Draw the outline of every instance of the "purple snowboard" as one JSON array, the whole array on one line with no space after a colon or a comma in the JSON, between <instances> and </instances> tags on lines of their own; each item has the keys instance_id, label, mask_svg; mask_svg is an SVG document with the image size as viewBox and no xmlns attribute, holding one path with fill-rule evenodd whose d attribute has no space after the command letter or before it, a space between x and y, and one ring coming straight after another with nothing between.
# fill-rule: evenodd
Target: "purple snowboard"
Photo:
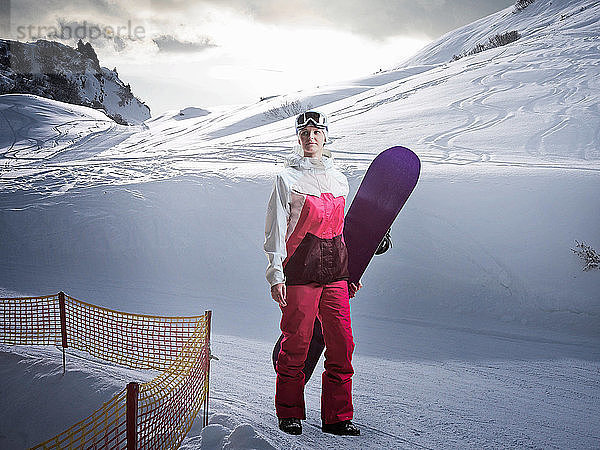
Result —
<instances>
[{"instance_id":1,"label":"purple snowboard","mask_svg":"<svg viewBox=\"0 0 600 450\"><path fill-rule=\"evenodd\" d=\"M404 147L397 146L389 148L381 153L373 160L364 177L345 218L343 234L348 252L349 283L355 283L359 281L383 238L415 187L420 173L420 161L416 154ZM316 319L309 351L303 371L305 375L305 383L309 380L324 348L324 342L320 322ZM276 344L272 354L274 367L277 360L283 335L281 335Z\"/></svg>"},{"instance_id":2,"label":"purple snowboard","mask_svg":"<svg viewBox=\"0 0 600 450\"><path fill-rule=\"evenodd\" d=\"M407 148L398 146L387 149L375 158L368 169L349 209L346 215L343 234L348 251L348 267L350 275L349 283L357 283L361 278L382 239L415 187L420 173L420 161L416 154Z\"/></svg>"}]
</instances>

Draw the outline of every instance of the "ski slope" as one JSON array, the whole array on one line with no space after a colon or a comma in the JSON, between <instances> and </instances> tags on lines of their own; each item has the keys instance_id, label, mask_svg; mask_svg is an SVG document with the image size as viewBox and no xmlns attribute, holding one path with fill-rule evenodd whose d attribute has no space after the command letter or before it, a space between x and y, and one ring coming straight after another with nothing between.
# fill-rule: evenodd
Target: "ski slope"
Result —
<instances>
[{"instance_id":1,"label":"ski slope","mask_svg":"<svg viewBox=\"0 0 600 450\"><path fill-rule=\"evenodd\" d=\"M509 8L442 37L397 69L239 107L203 109L201 104L169 112L132 127L119 126L96 111L28 95L0 95L0 287L19 294L47 294L62 290L81 300L124 311L187 316L212 308L215 334L212 394L213 424L203 432L194 427L185 448L345 448L470 448L493 447L593 448L600 446L600 331L599 271L582 272L582 263L570 250L579 239L600 250L600 145L599 76L600 58L600 1L538 0L517 15ZM264 113L287 100L308 103L331 115L329 147L350 182L352 198L369 163L379 152L394 144L411 147L424 162L420 182L392 228L393 249L370 264L352 310L356 346L355 408L364 434L354 443L324 435L312 425L318 425L319 379L312 380L307 392L309 418L303 436L294 439L277 431L273 403L274 377L269 359L272 344L278 335L279 312L269 297L263 271L267 263L262 251L264 214L273 176L294 143L293 119L269 119ZM25 448L65 429L122 387L125 379L141 379L148 374L105 370L85 360L75 363L73 376L58 378L59 354L53 351L2 348L1 448ZM451 62L451 57L498 33L515 29L523 35L517 42ZM39 383L48 380L78 405L55 414L59 394Z\"/></svg>"}]
</instances>

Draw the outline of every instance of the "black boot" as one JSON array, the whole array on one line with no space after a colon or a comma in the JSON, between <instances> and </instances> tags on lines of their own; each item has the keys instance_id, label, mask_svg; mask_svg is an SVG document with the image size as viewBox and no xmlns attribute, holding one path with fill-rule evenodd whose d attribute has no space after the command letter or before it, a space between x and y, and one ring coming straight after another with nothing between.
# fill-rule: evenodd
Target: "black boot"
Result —
<instances>
[{"instance_id":1,"label":"black boot","mask_svg":"<svg viewBox=\"0 0 600 450\"><path fill-rule=\"evenodd\" d=\"M349 420L345 420L347 421L343 421L330 424L322 424L322 432L338 435L345 436L360 436L360 429Z\"/></svg>"},{"instance_id":2,"label":"black boot","mask_svg":"<svg viewBox=\"0 0 600 450\"><path fill-rule=\"evenodd\" d=\"M300 435L302 432L302 427L300 419L294 418L279 418L279 428L283 431L289 434L294 435Z\"/></svg>"}]
</instances>

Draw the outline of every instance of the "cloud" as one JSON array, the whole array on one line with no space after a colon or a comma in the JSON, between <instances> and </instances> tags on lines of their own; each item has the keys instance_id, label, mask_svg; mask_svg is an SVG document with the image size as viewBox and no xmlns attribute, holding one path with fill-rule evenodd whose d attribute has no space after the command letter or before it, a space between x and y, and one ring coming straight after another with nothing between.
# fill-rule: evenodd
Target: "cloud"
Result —
<instances>
[{"instance_id":1,"label":"cloud","mask_svg":"<svg viewBox=\"0 0 600 450\"><path fill-rule=\"evenodd\" d=\"M477 19L514 4L514 0L288 0L134 0L124 1L102 0L46 0L42 9L36 0L11 0L10 5L13 22L55 24L57 12L70 20L80 22L87 18L99 23L118 25L130 21L136 25L147 26L146 37L152 38L161 51L172 52L200 51L211 46L209 42L203 42L203 36L194 35L194 30L200 29L212 20L214 11L224 11L235 16L246 17L262 24L324 28L351 33L381 40L394 36L407 36L432 39Z\"/></svg>"},{"instance_id":2,"label":"cloud","mask_svg":"<svg viewBox=\"0 0 600 450\"><path fill-rule=\"evenodd\" d=\"M364 2L357 0L349 0L342 5L337 2L328 13L329 16L335 16L339 22L347 26L355 32L381 39L395 35L427 36L430 40L436 38L452 30L504 8L514 2L510 0L472 0L450 1L409 0L399 1L373 0L368 5Z\"/></svg>"},{"instance_id":3,"label":"cloud","mask_svg":"<svg viewBox=\"0 0 600 450\"><path fill-rule=\"evenodd\" d=\"M198 42L191 42L178 40L178 39L171 35L162 35L153 39L153 41L158 47L160 52L185 53L190 53L202 51L216 46L209 38L205 38Z\"/></svg>"},{"instance_id":4,"label":"cloud","mask_svg":"<svg viewBox=\"0 0 600 450\"><path fill-rule=\"evenodd\" d=\"M514 0L331 0L297 0L291 1L269 0L203 0L202 3L233 9L258 21L271 24L283 23L322 26L348 31L378 39L401 35L435 38L447 32L504 8L514 4ZM152 0L152 4L170 5L174 7L183 5L175 0Z\"/></svg>"}]
</instances>

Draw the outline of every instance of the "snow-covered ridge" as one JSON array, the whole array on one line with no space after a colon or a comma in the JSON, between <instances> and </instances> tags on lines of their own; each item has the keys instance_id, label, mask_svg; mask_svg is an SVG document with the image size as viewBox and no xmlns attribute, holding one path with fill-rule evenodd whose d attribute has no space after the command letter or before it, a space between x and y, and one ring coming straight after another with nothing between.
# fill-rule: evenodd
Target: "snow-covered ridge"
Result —
<instances>
[{"instance_id":1,"label":"snow-covered ridge","mask_svg":"<svg viewBox=\"0 0 600 450\"><path fill-rule=\"evenodd\" d=\"M82 105L105 111L108 116L120 124L138 124L150 117L150 108L134 96L129 85L125 85L119 78L116 69L110 70L101 66L90 43L84 44L80 40L76 49L55 41L39 40L33 43L26 43L10 40L0 40L0 94L13 93L28 93L73 104Z\"/></svg>"},{"instance_id":2,"label":"snow-covered ridge","mask_svg":"<svg viewBox=\"0 0 600 450\"><path fill-rule=\"evenodd\" d=\"M515 30L524 38L523 46L528 41L534 41L548 37L548 43L552 42L552 36L558 36L555 45L560 45L559 35L580 31L588 31L592 35L599 32L598 17L600 3L596 0L536 0L522 10L518 10L513 6L478 20L448 33L426 46L416 54L403 63L400 67L407 67L424 64L441 64L450 62L453 56L462 54L472 49L476 44L484 43L491 37Z\"/></svg>"}]
</instances>

